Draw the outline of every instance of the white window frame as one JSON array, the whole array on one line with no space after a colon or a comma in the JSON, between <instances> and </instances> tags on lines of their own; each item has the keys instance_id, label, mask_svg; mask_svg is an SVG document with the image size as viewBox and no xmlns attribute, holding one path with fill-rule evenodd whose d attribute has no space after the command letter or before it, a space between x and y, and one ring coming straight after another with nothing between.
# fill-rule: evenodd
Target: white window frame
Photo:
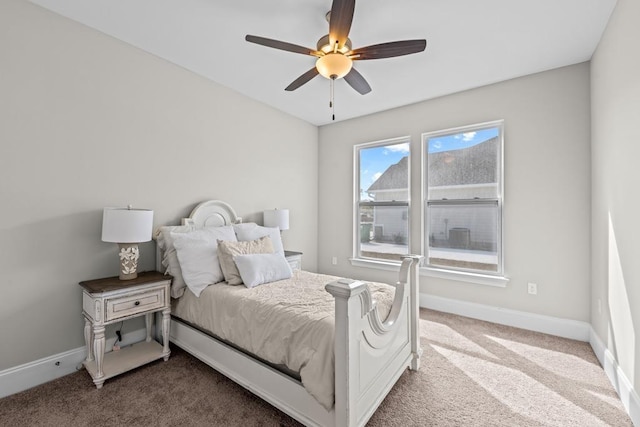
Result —
<instances>
[{"instance_id":1,"label":"white window frame","mask_svg":"<svg viewBox=\"0 0 640 427\"><path fill-rule=\"evenodd\" d=\"M492 286L505 287L509 280L505 275L504 264L504 236L503 232L504 212L504 119L470 125L423 133L421 139L421 179L422 193L421 222L422 226L421 235L421 252L425 257L420 271L421 275ZM498 208L498 231L497 235L498 265L498 272L482 272L478 270L439 266L428 266L428 236L429 230L427 213L428 197L428 140L434 137L455 134L496 127L500 129L500 154L498 176L498 193L496 199L480 202L485 204L496 203ZM468 200L473 203L472 199Z\"/></svg>"},{"instance_id":2,"label":"white window frame","mask_svg":"<svg viewBox=\"0 0 640 427\"><path fill-rule=\"evenodd\" d=\"M410 147L408 157L408 195L406 201L396 202L363 202L370 205L391 206L407 207L407 224L408 228L407 239L407 247L411 249L411 196L411 140L410 135L388 139L354 145L353 158L354 162L353 173L353 232L352 236L353 242L353 256L350 260L351 264L355 266L376 268L396 271L399 267L401 261L378 258L362 257L360 249L360 191L361 187L360 182L360 150L363 149L407 143Z\"/></svg>"}]
</instances>

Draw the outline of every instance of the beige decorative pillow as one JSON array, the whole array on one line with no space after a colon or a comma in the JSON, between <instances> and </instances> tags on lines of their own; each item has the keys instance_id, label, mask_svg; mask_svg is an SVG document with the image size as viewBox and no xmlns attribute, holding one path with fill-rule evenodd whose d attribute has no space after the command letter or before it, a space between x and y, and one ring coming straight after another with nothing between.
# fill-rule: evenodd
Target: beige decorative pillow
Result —
<instances>
[{"instance_id":1,"label":"beige decorative pillow","mask_svg":"<svg viewBox=\"0 0 640 427\"><path fill-rule=\"evenodd\" d=\"M270 236L265 236L256 240L235 242L218 240L218 257L225 280L229 285L241 285L243 282L237 267L233 259L235 255L256 254L269 254L274 253L273 245Z\"/></svg>"}]
</instances>

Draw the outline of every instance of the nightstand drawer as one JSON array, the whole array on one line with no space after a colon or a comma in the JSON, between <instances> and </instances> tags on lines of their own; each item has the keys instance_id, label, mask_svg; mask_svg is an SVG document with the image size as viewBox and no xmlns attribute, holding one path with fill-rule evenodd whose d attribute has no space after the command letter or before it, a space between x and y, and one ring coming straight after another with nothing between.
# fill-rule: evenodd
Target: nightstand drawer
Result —
<instances>
[{"instance_id":1,"label":"nightstand drawer","mask_svg":"<svg viewBox=\"0 0 640 427\"><path fill-rule=\"evenodd\" d=\"M163 307L165 306L165 288L161 287L137 294L113 298L109 298L105 300L105 323L116 319L130 316Z\"/></svg>"}]
</instances>

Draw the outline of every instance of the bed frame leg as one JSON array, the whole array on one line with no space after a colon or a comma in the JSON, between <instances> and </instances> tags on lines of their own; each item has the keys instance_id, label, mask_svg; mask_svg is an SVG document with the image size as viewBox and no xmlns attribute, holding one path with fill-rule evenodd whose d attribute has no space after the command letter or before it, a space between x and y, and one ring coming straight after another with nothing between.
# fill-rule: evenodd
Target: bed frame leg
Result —
<instances>
[{"instance_id":1,"label":"bed frame leg","mask_svg":"<svg viewBox=\"0 0 640 427\"><path fill-rule=\"evenodd\" d=\"M402 258L404 259L408 258L412 260L410 267L408 278L410 286L410 300L411 304L410 308L411 312L410 318L411 336L411 349L413 356L410 366L410 369L415 371L419 370L420 364L420 360L422 353L422 349L420 343L420 329L419 284L419 267L423 257L418 255L409 255Z\"/></svg>"}]
</instances>

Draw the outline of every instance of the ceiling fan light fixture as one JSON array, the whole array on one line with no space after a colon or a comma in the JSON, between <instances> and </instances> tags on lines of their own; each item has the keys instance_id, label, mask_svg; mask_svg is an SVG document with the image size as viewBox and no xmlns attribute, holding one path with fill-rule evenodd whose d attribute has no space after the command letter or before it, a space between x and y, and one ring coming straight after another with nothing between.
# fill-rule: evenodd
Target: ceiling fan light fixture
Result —
<instances>
[{"instance_id":1,"label":"ceiling fan light fixture","mask_svg":"<svg viewBox=\"0 0 640 427\"><path fill-rule=\"evenodd\" d=\"M316 67L319 73L324 77L328 79L338 79L347 75L351 70L353 62L350 58L340 53L329 53L319 58L316 62Z\"/></svg>"}]
</instances>

